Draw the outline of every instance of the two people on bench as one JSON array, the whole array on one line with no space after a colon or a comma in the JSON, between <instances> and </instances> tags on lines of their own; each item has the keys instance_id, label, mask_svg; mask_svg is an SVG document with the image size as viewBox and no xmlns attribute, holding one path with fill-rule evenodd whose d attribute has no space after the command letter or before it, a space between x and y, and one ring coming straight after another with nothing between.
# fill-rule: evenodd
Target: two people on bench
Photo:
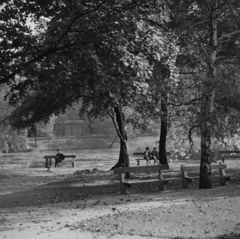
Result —
<instances>
[{"instance_id":1,"label":"two people on bench","mask_svg":"<svg viewBox=\"0 0 240 239\"><path fill-rule=\"evenodd\" d=\"M63 152L62 154L58 148L57 150L57 154L54 156L56 156L55 159L55 168L58 167L59 167L59 163L61 163L61 161L65 159L65 155L64 157Z\"/></svg>"},{"instance_id":2,"label":"two people on bench","mask_svg":"<svg viewBox=\"0 0 240 239\"><path fill-rule=\"evenodd\" d=\"M148 161L149 164L150 162L150 160L155 160L153 161L158 162L159 158L158 151L157 153L156 147L153 147L152 153L149 148L150 147L146 147L144 154L144 158Z\"/></svg>"}]
</instances>

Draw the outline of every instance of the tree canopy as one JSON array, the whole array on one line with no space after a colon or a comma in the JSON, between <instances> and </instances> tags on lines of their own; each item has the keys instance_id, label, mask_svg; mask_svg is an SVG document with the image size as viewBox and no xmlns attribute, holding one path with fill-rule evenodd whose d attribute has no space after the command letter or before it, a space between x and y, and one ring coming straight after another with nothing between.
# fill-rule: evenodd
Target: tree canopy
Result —
<instances>
[{"instance_id":1,"label":"tree canopy","mask_svg":"<svg viewBox=\"0 0 240 239\"><path fill-rule=\"evenodd\" d=\"M163 1L143 1L139 2L123 1L83 1L70 3L62 1L60 5L47 5L38 3L38 9L32 9L30 13L35 21L44 17L50 19L41 31L31 35L36 41L31 48L28 44L26 49L33 48L35 54L24 55L25 59L12 65L10 69L2 75L2 82L6 81L15 72L21 75L21 80L12 79L8 95L8 99L12 105L20 105L8 120L16 128L26 127L40 120L47 120L51 114L58 114L65 111L67 107L83 97L82 111L94 116L105 114L112 102L121 99L121 105L129 105L144 92L147 86L146 81L152 75L152 59L160 60L168 55L166 38L163 33L164 23L169 17ZM37 30L43 25L41 21L37 26ZM24 61L27 66L19 68ZM55 12L45 10L55 8ZM35 14L41 10L42 16ZM30 7L23 4L23 9Z\"/></svg>"}]
</instances>

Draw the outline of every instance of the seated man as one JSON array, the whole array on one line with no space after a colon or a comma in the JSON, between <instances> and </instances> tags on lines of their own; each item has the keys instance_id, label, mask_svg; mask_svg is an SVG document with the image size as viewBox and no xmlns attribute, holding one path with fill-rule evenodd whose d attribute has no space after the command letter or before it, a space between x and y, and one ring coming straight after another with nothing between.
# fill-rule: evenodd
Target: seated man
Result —
<instances>
[{"instance_id":1,"label":"seated man","mask_svg":"<svg viewBox=\"0 0 240 239\"><path fill-rule=\"evenodd\" d=\"M155 161L156 162L160 161L159 160L159 156L158 153L155 146L154 148L153 146L153 152L152 150L150 159Z\"/></svg>"},{"instance_id":2,"label":"seated man","mask_svg":"<svg viewBox=\"0 0 240 239\"><path fill-rule=\"evenodd\" d=\"M57 167L58 166L59 168L59 164L61 161L65 159L64 155L61 153L59 149L57 149L57 153L55 159L55 167Z\"/></svg>"}]
</instances>

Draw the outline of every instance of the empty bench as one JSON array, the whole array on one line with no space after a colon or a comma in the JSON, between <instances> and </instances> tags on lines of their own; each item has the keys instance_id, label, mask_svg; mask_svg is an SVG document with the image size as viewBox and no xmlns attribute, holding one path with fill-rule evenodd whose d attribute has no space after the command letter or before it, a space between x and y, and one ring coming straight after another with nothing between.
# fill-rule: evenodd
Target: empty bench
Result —
<instances>
[{"instance_id":1,"label":"empty bench","mask_svg":"<svg viewBox=\"0 0 240 239\"><path fill-rule=\"evenodd\" d=\"M52 163L52 159L55 159L56 162L56 157L58 156L54 155L46 155L48 156L44 156L45 160L45 167L49 169L51 168ZM64 155L65 159L64 160L68 158L71 158L72 160L72 167L75 167L75 159L76 155Z\"/></svg>"},{"instance_id":2,"label":"empty bench","mask_svg":"<svg viewBox=\"0 0 240 239\"><path fill-rule=\"evenodd\" d=\"M193 166L181 165L182 183L183 188L188 188L188 185L194 181L194 180L199 179L199 176L189 176L189 174L187 173L197 171L199 175L200 171L200 165L198 166ZM225 170L227 168L226 164L224 164L218 163L220 164L212 165L211 166L211 170L219 170L219 174L217 175L212 175L212 178L218 178L221 186L225 186L227 183L231 178L231 176L230 175L226 175Z\"/></svg>"},{"instance_id":3,"label":"empty bench","mask_svg":"<svg viewBox=\"0 0 240 239\"><path fill-rule=\"evenodd\" d=\"M162 171L170 169L168 164L165 165L143 166L130 167L116 168L114 170L114 174L119 174L120 186L120 194L126 194L126 191L131 185L136 184L147 183L158 182L158 190L160 191L164 191L165 186L171 181L176 180L180 180L176 178L163 178ZM132 173L135 172L158 172L158 174L157 178L153 179L141 180L133 180L125 179L125 174L128 173Z\"/></svg>"},{"instance_id":4,"label":"empty bench","mask_svg":"<svg viewBox=\"0 0 240 239\"><path fill-rule=\"evenodd\" d=\"M236 158L240 159L240 151L220 151L221 159L224 164L226 158L227 159L231 159L229 158L233 159L237 159Z\"/></svg>"}]
</instances>

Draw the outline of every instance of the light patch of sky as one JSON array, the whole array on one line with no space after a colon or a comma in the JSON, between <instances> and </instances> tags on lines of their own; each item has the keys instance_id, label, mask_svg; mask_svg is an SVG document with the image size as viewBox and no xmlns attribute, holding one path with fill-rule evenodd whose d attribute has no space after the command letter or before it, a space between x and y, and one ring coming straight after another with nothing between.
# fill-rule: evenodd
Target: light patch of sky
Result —
<instances>
[{"instance_id":1,"label":"light patch of sky","mask_svg":"<svg viewBox=\"0 0 240 239\"><path fill-rule=\"evenodd\" d=\"M33 22L31 17L28 17L27 22L26 21L27 26L29 26L33 31L34 29L36 26L37 25Z\"/></svg>"},{"instance_id":2,"label":"light patch of sky","mask_svg":"<svg viewBox=\"0 0 240 239\"><path fill-rule=\"evenodd\" d=\"M0 13L2 10L6 5L4 2L0 7Z\"/></svg>"},{"instance_id":3,"label":"light patch of sky","mask_svg":"<svg viewBox=\"0 0 240 239\"><path fill-rule=\"evenodd\" d=\"M26 25L32 30L32 33L33 35L36 34L36 28L37 24L31 19L33 19L30 15L27 19ZM43 21L48 22L51 20L51 19L43 17L41 17L40 19L43 23ZM1 12L5 7L6 5L6 3L3 3L0 7L0 14ZM41 30L43 31L41 32L44 32L46 28L45 28ZM0 23L3 23L3 21L0 21ZM12 2L13 1L9 2L12 3Z\"/></svg>"},{"instance_id":4,"label":"light patch of sky","mask_svg":"<svg viewBox=\"0 0 240 239\"><path fill-rule=\"evenodd\" d=\"M47 26L47 22L51 21L51 19L43 17L40 17L40 18L39 22L37 22L33 21L33 18L29 16L27 19L26 25L32 30L32 33L33 35L38 33L40 32L42 33L46 30ZM41 21L41 27L43 28L39 29L39 27L37 30L38 23L40 23Z\"/></svg>"}]
</instances>

